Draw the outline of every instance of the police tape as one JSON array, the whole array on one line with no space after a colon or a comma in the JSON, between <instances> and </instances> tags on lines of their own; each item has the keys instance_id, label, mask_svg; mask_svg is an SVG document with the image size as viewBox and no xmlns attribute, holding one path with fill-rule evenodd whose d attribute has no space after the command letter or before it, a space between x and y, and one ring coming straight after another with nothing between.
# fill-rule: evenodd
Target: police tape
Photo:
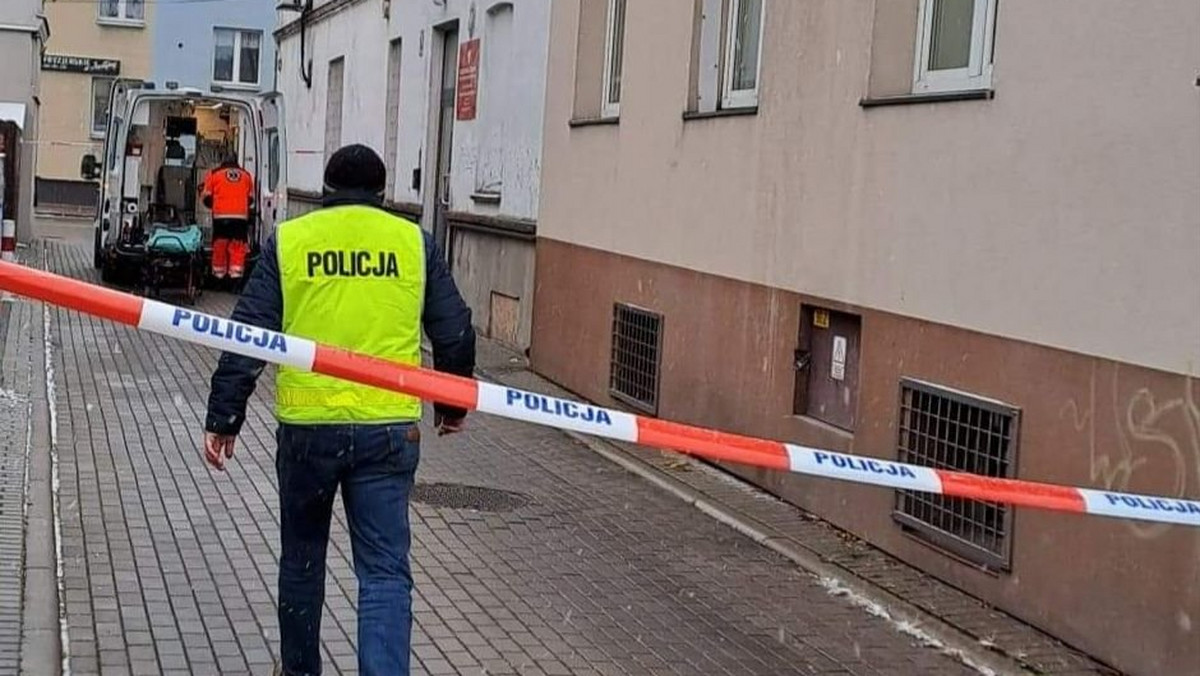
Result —
<instances>
[{"instance_id":1,"label":"police tape","mask_svg":"<svg viewBox=\"0 0 1200 676\"><path fill-rule=\"evenodd\" d=\"M1058 511L1200 527L1200 501L987 477L772 441L655 419L401 364L321 344L314 341L155 301L12 263L0 262L0 289L173 338L270 362L420 397L424 399L545 426L681 452L709 459L877 486Z\"/></svg>"}]
</instances>

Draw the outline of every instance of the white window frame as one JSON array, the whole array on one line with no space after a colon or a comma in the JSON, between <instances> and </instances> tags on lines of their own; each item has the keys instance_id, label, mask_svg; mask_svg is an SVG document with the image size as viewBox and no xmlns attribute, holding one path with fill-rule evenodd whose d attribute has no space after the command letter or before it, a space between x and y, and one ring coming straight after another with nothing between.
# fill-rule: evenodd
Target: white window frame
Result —
<instances>
[{"instance_id":1,"label":"white window frame","mask_svg":"<svg viewBox=\"0 0 1200 676\"><path fill-rule=\"evenodd\" d=\"M113 24L131 26L144 26L145 22L146 0L114 0L117 4L117 12L116 16L107 16L103 14L105 4L104 0L97 1L97 22L103 24ZM129 9L131 5L140 5L141 7L141 18L129 17Z\"/></svg>"},{"instance_id":2,"label":"white window frame","mask_svg":"<svg viewBox=\"0 0 1200 676\"><path fill-rule=\"evenodd\" d=\"M722 78L722 89L721 108L726 109L750 108L758 106L758 91L761 80L763 47L765 26L765 11L768 0L763 0L760 5L759 30L756 59L755 85L753 89L733 90L735 53L737 44L738 32L736 21L742 0L728 0L728 13L726 18L725 54Z\"/></svg>"},{"instance_id":3,"label":"white window frame","mask_svg":"<svg viewBox=\"0 0 1200 676\"><path fill-rule=\"evenodd\" d=\"M605 49L603 66L604 70L602 80L601 113L602 117L617 117L620 113L620 102L624 81L625 28L628 9L628 0L608 0L606 26ZM614 41L617 29L616 20L617 9L619 3L624 3L625 7L620 27L621 33L621 86L617 92L617 102L610 101L613 60L617 55L614 51Z\"/></svg>"},{"instance_id":4,"label":"white window frame","mask_svg":"<svg viewBox=\"0 0 1200 676\"><path fill-rule=\"evenodd\" d=\"M992 83L993 53L997 0L974 0L974 9L969 63L967 67L935 71L928 68L932 43L933 17L932 4L939 0L921 0L918 18L917 45L914 68L914 93L934 93L989 89Z\"/></svg>"},{"instance_id":5,"label":"white window frame","mask_svg":"<svg viewBox=\"0 0 1200 676\"><path fill-rule=\"evenodd\" d=\"M95 123L97 113L96 106L97 102L96 89L97 82L105 82L109 89L109 107L111 107L111 100L112 86L116 78L108 76L93 76L90 80L90 89L89 94L90 102L89 107L88 132L90 137L94 139L102 139L106 137L109 124L109 120L107 116L108 110L104 111L105 115L103 129L96 130Z\"/></svg>"},{"instance_id":6,"label":"white window frame","mask_svg":"<svg viewBox=\"0 0 1200 676\"><path fill-rule=\"evenodd\" d=\"M215 26L213 30L213 47L211 65L213 83L232 88L258 89L261 85L264 36L263 31L255 29L237 28L225 26ZM240 64L243 40L246 34L256 34L259 40L258 51L259 60L254 82L243 82L237 79L240 74ZM216 56L217 35L223 31L233 33L234 37L232 70L231 75L233 80L222 80L217 78L216 67Z\"/></svg>"}]
</instances>

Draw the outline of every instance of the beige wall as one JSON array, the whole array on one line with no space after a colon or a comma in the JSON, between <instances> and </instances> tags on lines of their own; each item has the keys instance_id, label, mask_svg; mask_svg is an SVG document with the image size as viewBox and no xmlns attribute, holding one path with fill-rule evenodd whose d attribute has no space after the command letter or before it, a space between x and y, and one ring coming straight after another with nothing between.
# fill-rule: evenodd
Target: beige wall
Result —
<instances>
[{"instance_id":1,"label":"beige wall","mask_svg":"<svg viewBox=\"0 0 1200 676\"><path fill-rule=\"evenodd\" d=\"M1004 0L997 23L994 99L863 109L857 103L868 94L892 94L912 70L901 30L875 23L876 3L869 0L768 1L758 115L682 121L689 92L694 0L631 1L628 10L620 126L568 127L579 94L575 77L580 0L553 2L540 232L545 237L878 309L1178 373L1200 373L1200 89L1194 85L1200 56L1200 4L1192 0L1064 0L1056 3ZM911 2L879 5L881 22L911 21Z\"/></svg>"},{"instance_id":2,"label":"beige wall","mask_svg":"<svg viewBox=\"0 0 1200 676\"><path fill-rule=\"evenodd\" d=\"M98 154L102 149L104 141L93 138L90 132L91 108L91 76L86 74L43 71L41 82L41 147L38 158L37 173L40 178L78 180L81 157L89 152ZM53 33L47 45L47 53L96 58L112 58L121 60L121 78L146 78L150 77L151 39L151 25L156 4L148 1L145 5L145 25L141 27L100 25L97 21L97 3L47 3L46 11Z\"/></svg>"}]
</instances>

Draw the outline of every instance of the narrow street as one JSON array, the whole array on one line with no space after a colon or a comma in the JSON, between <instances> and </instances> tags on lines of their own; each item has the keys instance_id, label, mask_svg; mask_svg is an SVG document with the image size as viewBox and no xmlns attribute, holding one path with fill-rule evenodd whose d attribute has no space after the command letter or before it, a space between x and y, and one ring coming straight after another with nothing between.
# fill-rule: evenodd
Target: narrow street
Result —
<instances>
[{"instance_id":1,"label":"narrow street","mask_svg":"<svg viewBox=\"0 0 1200 676\"><path fill-rule=\"evenodd\" d=\"M290 624L319 625L323 674L371 673L377 652L410 655L413 674L536 675L1200 676L1200 1L1045 3L960 0L868 2L553 0L0 0L0 518L0 676L282 673L281 609L290 666L316 663L313 634L294 650ZM363 392L372 382L473 409L460 433L439 437L431 404L402 443L423 442L409 504L363 511L411 523L412 633L394 629L395 549L365 518L349 522L336 498L332 525L280 510L280 493L332 498L305 462L326 441L279 445L276 399L286 420L417 418L423 404ZM281 379L272 364L259 371L240 434L222 472L208 463L243 417L217 404L205 434L211 383L222 348L360 383L332 389L320 378ZM277 256L279 287L252 304L250 324L284 311L289 337L229 321L242 277ZM374 502L388 497L364 476L359 439L321 455ZM361 356L403 354L475 379L417 376ZM329 551L291 557L296 520ZM429 350L475 331L475 364L462 349ZM280 571L309 592L278 596ZM288 524L288 560L280 567L282 522ZM324 579L323 607L310 586Z\"/></svg>"},{"instance_id":2,"label":"narrow street","mask_svg":"<svg viewBox=\"0 0 1200 676\"><path fill-rule=\"evenodd\" d=\"M467 433L442 440L427 432L413 511L417 673L960 674L977 673L834 595L786 560L553 430L474 415ZM209 471L197 445L215 352L50 307L49 338L62 527L63 578L71 673L268 673L278 648L275 597L278 516L274 470L270 371L261 379L236 456L226 474ZM323 634L329 673L355 673L355 587L344 520L338 515L334 527ZM84 229L66 227L25 253L59 273L93 279ZM201 300L205 311L230 312L233 297L210 293Z\"/></svg>"}]
</instances>

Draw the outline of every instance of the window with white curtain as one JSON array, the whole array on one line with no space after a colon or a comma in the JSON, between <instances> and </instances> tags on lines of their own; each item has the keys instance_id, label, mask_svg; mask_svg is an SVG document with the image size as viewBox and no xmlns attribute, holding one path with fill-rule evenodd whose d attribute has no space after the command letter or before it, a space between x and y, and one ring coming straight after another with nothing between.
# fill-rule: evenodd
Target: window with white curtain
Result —
<instances>
[{"instance_id":1,"label":"window with white curtain","mask_svg":"<svg viewBox=\"0 0 1200 676\"><path fill-rule=\"evenodd\" d=\"M99 19L103 21L126 22L144 22L144 0L99 0Z\"/></svg>"},{"instance_id":2,"label":"window with white curtain","mask_svg":"<svg viewBox=\"0 0 1200 676\"><path fill-rule=\"evenodd\" d=\"M226 28L216 28L214 32L214 55L213 78L216 83L250 86L257 86L259 82L262 33L258 31Z\"/></svg>"}]
</instances>

